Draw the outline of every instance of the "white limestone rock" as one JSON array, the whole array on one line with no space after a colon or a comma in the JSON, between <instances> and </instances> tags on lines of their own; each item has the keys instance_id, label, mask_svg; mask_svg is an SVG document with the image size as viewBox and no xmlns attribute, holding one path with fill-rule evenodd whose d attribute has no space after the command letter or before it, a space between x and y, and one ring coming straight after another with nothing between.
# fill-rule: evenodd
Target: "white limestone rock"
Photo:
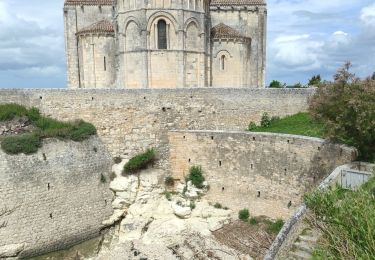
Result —
<instances>
[{"instance_id":1,"label":"white limestone rock","mask_svg":"<svg viewBox=\"0 0 375 260\"><path fill-rule=\"evenodd\" d=\"M175 215L181 218L185 219L190 217L192 212L191 208L188 206L181 206L176 204L172 204L172 207Z\"/></svg>"},{"instance_id":2,"label":"white limestone rock","mask_svg":"<svg viewBox=\"0 0 375 260\"><path fill-rule=\"evenodd\" d=\"M138 176L134 175L130 175L125 177L121 176L117 177L110 183L110 189L113 191L118 192L122 192L127 191L136 192L136 191L138 187Z\"/></svg>"},{"instance_id":3,"label":"white limestone rock","mask_svg":"<svg viewBox=\"0 0 375 260\"><path fill-rule=\"evenodd\" d=\"M112 215L109 219L102 222L103 225L108 226L112 225L116 222L120 220L123 216L124 214L124 210L119 209L115 209L113 214Z\"/></svg>"},{"instance_id":4,"label":"white limestone rock","mask_svg":"<svg viewBox=\"0 0 375 260\"><path fill-rule=\"evenodd\" d=\"M24 244L12 244L8 245L0 246L0 258L12 257L16 257L24 248Z\"/></svg>"}]
</instances>

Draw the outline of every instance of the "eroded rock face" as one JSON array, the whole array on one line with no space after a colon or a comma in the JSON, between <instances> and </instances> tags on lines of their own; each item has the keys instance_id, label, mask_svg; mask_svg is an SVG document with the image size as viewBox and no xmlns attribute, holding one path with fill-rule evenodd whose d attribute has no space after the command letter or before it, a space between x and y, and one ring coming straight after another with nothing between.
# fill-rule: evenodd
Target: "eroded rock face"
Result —
<instances>
[{"instance_id":1,"label":"eroded rock face","mask_svg":"<svg viewBox=\"0 0 375 260\"><path fill-rule=\"evenodd\" d=\"M120 255L129 255L128 259L179 259L190 256L199 255L205 259L216 259L222 257L221 259L238 259L238 253L216 241L211 232L220 229L224 224L228 224L231 219L232 210L217 209L200 197L204 195L205 190L194 187L191 183L178 185L177 192L170 196L166 196L163 180L164 172L158 169L148 169L136 175L122 176L121 172L125 162L113 167L116 177L109 186L115 193L115 198L112 205L116 212L111 219L120 222L116 242L111 248L102 251L96 259L116 259ZM206 249L214 245L218 252L212 252ZM247 256L240 256L244 259L251 259Z\"/></svg>"}]
</instances>

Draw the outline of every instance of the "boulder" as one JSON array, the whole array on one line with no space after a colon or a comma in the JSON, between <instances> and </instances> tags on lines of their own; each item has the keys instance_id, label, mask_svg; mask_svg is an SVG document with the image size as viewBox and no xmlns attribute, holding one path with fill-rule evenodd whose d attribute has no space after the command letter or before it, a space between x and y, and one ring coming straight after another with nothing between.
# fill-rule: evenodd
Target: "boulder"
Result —
<instances>
[{"instance_id":1,"label":"boulder","mask_svg":"<svg viewBox=\"0 0 375 260\"><path fill-rule=\"evenodd\" d=\"M0 258L12 257L16 257L24 248L24 244L9 244L11 245L0 246Z\"/></svg>"}]
</instances>

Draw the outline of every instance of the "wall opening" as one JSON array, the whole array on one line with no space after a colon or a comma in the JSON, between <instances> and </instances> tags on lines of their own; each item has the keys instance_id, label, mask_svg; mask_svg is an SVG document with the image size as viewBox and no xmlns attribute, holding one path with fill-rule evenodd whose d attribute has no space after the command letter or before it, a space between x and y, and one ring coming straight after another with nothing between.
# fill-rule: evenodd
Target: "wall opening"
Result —
<instances>
[{"instance_id":1,"label":"wall opening","mask_svg":"<svg viewBox=\"0 0 375 260\"><path fill-rule=\"evenodd\" d=\"M226 59L225 55L222 55L220 59L220 64L221 70L225 70L225 65L226 67L225 60Z\"/></svg>"},{"instance_id":2,"label":"wall opening","mask_svg":"<svg viewBox=\"0 0 375 260\"><path fill-rule=\"evenodd\" d=\"M222 161L219 161L219 165L221 168L222 164Z\"/></svg>"},{"instance_id":3,"label":"wall opening","mask_svg":"<svg viewBox=\"0 0 375 260\"><path fill-rule=\"evenodd\" d=\"M104 67L104 71L108 70L107 69L106 61L106 57L104 55L103 63Z\"/></svg>"},{"instance_id":4,"label":"wall opening","mask_svg":"<svg viewBox=\"0 0 375 260\"><path fill-rule=\"evenodd\" d=\"M159 20L157 25L158 37L158 49L167 49L167 25L165 20Z\"/></svg>"}]
</instances>

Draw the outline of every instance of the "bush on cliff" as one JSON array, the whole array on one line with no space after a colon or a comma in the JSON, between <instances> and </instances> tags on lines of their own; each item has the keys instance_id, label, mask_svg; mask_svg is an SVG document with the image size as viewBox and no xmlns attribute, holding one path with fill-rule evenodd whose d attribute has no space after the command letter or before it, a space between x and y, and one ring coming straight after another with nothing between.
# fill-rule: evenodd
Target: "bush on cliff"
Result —
<instances>
[{"instance_id":1,"label":"bush on cliff","mask_svg":"<svg viewBox=\"0 0 375 260\"><path fill-rule=\"evenodd\" d=\"M359 150L361 160L375 160L375 81L370 78L363 80L358 79L350 72L351 64L347 62L343 68L339 69L334 78L334 82L327 82L320 84L315 95L312 98L310 102L310 112L315 119L325 124L325 136L335 141L342 142L355 147Z\"/></svg>"},{"instance_id":2,"label":"bush on cliff","mask_svg":"<svg viewBox=\"0 0 375 260\"><path fill-rule=\"evenodd\" d=\"M194 166L190 168L189 174L186 179L186 181L191 181L194 186L198 188L203 188L203 183L205 180L202 169L200 166Z\"/></svg>"},{"instance_id":3,"label":"bush on cliff","mask_svg":"<svg viewBox=\"0 0 375 260\"><path fill-rule=\"evenodd\" d=\"M141 170L147 168L149 164L153 163L155 160L155 153L154 149L149 149L145 152L137 155L129 160L125 165L123 171L124 174L132 174L136 173Z\"/></svg>"},{"instance_id":4,"label":"bush on cliff","mask_svg":"<svg viewBox=\"0 0 375 260\"><path fill-rule=\"evenodd\" d=\"M23 106L15 104L5 104L0 106L0 121L8 121L18 117L27 117L30 122L35 128L34 132L18 136L10 136L4 137L1 143L1 146L4 151L9 154L17 154L22 153L29 154L37 152L38 148L41 147L41 139L46 138L56 138L64 140L82 141L89 138L91 136L96 134L96 128L91 124L81 120L72 122L63 122L47 117L42 116L39 110L35 108L28 109Z\"/></svg>"},{"instance_id":5,"label":"bush on cliff","mask_svg":"<svg viewBox=\"0 0 375 260\"><path fill-rule=\"evenodd\" d=\"M41 146L42 145L40 137L36 134L22 134L24 135L15 136L11 136L3 139L1 143L1 148L8 154L20 154L18 153L31 154L37 152L38 150Z\"/></svg>"}]
</instances>

